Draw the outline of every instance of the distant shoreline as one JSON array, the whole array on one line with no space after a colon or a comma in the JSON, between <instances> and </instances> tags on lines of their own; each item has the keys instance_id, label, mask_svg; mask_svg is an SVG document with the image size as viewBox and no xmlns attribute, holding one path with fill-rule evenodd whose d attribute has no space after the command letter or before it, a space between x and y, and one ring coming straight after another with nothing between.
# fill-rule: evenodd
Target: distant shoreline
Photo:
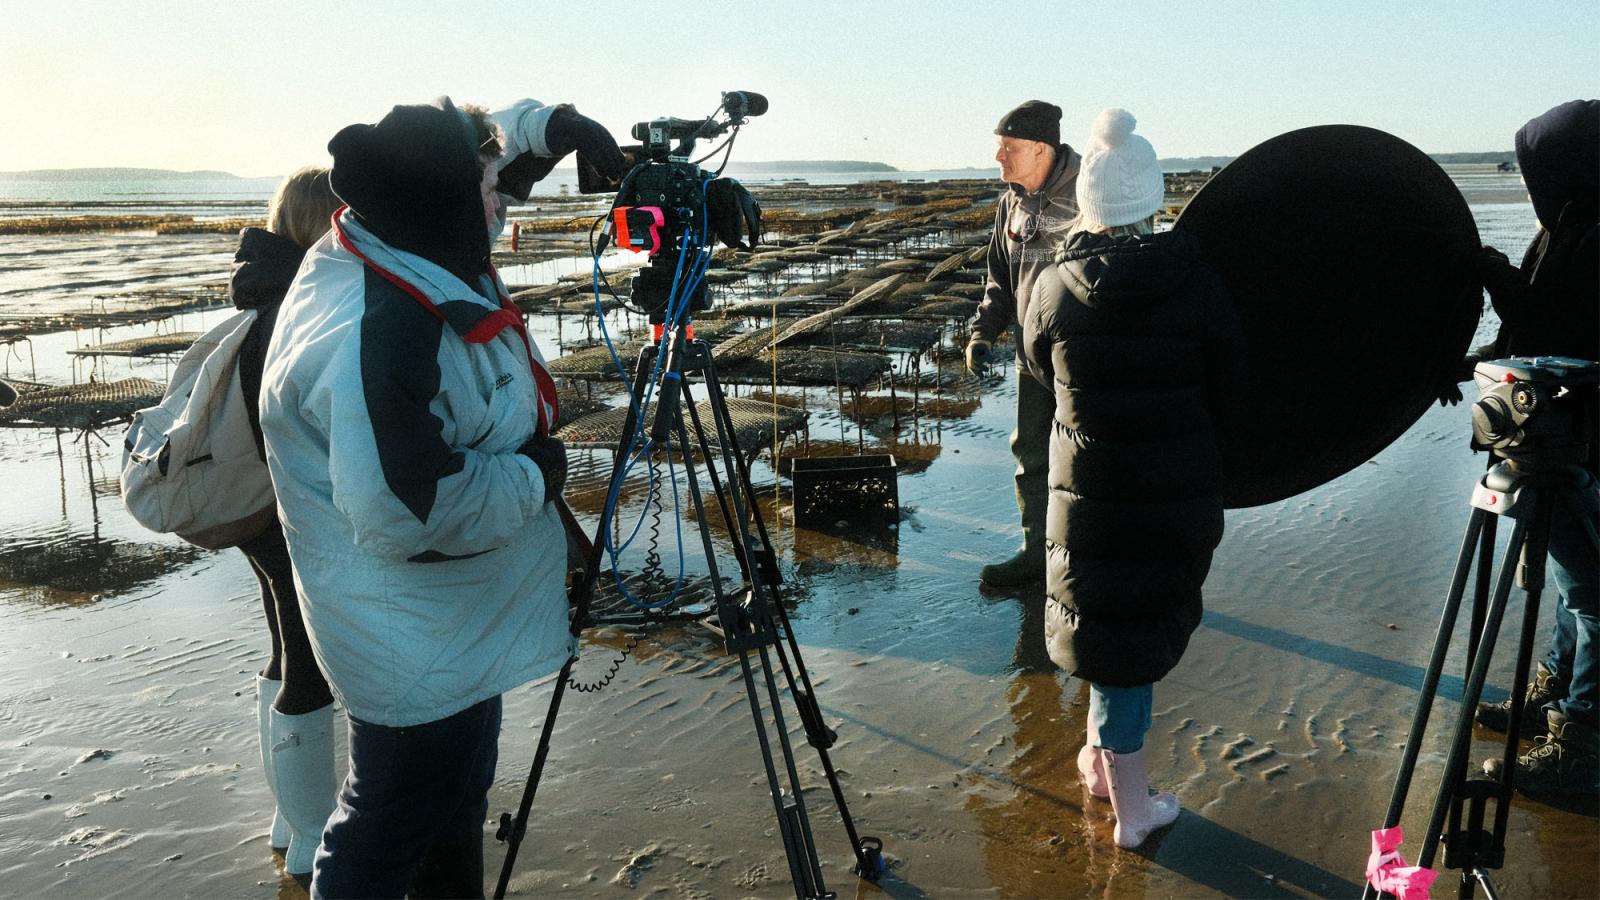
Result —
<instances>
[{"instance_id":1,"label":"distant shoreline","mask_svg":"<svg viewBox=\"0 0 1600 900\"><path fill-rule=\"evenodd\" d=\"M200 170L186 171L151 168L123 167L87 167L83 168L43 169L0 172L0 179L18 182L52 182L130 180L173 182L196 181L278 181L282 175L242 176L219 170ZM869 173L901 174L909 171L882 162L851 160L778 160L774 161L736 161L729 166L729 172L735 174L762 175L850 174ZM1440 153L1429 154L1430 158L1442 165L1462 165L1515 163L1514 151L1501 151ZM1198 156L1159 159L1163 171L1173 172L1207 170L1229 164L1237 156ZM965 166L925 171L971 171L975 173L998 172L994 167ZM556 167L555 172L571 172L572 167Z\"/></svg>"}]
</instances>

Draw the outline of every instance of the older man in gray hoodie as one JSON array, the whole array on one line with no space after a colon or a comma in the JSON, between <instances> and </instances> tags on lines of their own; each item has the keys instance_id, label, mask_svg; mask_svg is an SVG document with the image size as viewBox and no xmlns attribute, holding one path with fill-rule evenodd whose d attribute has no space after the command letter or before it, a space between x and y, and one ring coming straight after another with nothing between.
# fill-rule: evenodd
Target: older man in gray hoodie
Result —
<instances>
[{"instance_id":1,"label":"older man in gray hoodie","mask_svg":"<svg viewBox=\"0 0 1600 900\"><path fill-rule=\"evenodd\" d=\"M1020 345L1015 329L1024 316L1035 277L1050 265L1076 214L1075 187L1081 156L1060 140L1060 107L1031 99L1006 114L997 125L998 147L995 157L1008 188L997 201L996 221L988 252L988 273L984 297L971 324L971 336L966 353L967 367L976 374L983 373L993 352L993 344L1003 332L1010 330L1019 353L1017 424L1009 443L1017 463L1015 487L1025 544L1012 558L982 567L980 580L994 587L1016 587L1044 580L1044 531L1047 491L1048 441L1054 401L1049 391L1028 375L1020 360Z\"/></svg>"}]
</instances>

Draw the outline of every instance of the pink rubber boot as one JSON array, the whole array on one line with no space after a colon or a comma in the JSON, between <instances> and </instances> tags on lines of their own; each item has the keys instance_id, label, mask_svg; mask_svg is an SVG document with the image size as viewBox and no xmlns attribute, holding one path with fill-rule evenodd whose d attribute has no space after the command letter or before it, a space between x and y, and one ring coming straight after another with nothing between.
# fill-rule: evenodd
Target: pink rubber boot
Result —
<instances>
[{"instance_id":1,"label":"pink rubber boot","mask_svg":"<svg viewBox=\"0 0 1600 900\"><path fill-rule=\"evenodd\" d=\"M1177 799L1170 793L1149 794L1143 747L1137 752L1124 754L1102 749L1099 753L1110 788L1110 797L1116 817L1114 840L1119 847L1134 848L1140 846L1151 831L1170 825L1178 818L1180 809Z\"/></svg>"},{"instance_id":2,"label":"pink rubber boot","mask_svg":"<svg viewBox=\"0 0 1600 900\"><path fill-rule=\"evenodd\" d=\"M1093 796L1102 799L1110 798L1109 787L1099 749L1095 746L1098 742L1098 731L1091 717L1087 723L1086 742L1077 754L1077 765L1086 787Z\"/></svg>"}]
</instances>

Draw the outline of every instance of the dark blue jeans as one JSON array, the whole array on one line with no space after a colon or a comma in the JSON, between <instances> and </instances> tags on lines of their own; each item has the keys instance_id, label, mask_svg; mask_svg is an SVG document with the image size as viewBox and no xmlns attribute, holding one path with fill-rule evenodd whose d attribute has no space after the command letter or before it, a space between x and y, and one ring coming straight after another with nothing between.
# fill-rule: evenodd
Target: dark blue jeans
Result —
<instances>
[{"instance_id":1,"label":"dark blue jeans","mask_svg":"<svg viewBox=\"0 0 1600 900\"><path fill-rule=\"evenodd\" d=\"M488 804L487 794L493 780L501 721L501 699L497 696L444 719L415 726L393 728L350 718L349 741L350 771L340 790L337 807L326 826L314 864L311 897L325 898L482 897L484 888L483 836Z\"/></svg>"},{"instance_id":2,"label":"dark blue jeans","mask_svg":"<svg viewBox=\"0 0 1600 900\"><path fill-rule=\"evenodd\" d=\"M1552 518L1545 597L1558 593L1552 641L1545 662L1546 668L1568 683L1567 697L1549 704L1570 720L1592 726L1597 724L1597 705L1600 701L1600 683L1597 679L1597 655L1600 651L1600 627L1597 623L1597 609L1600 605L1600 560L1583 524L1564 503L1554 511Z\"/></svg>"}]
</instances>

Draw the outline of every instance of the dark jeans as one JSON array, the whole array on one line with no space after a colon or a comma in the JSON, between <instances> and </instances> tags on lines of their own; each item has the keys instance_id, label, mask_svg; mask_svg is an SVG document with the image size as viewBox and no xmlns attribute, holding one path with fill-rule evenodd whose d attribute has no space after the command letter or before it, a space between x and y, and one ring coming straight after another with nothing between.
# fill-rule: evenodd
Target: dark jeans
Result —
<instances>
[{"instance_id":1,"label":"dark jeans","mask_svg":"<svg viewBox=\"0 0 1600 900\"><path fill-rule=\"evenodd\" d=\"M1552 640L1545 662L1546 668L1568 683L1567 697L1546 706L1555 708L1568 719L1593 727L1597 722L1597 703L1600 699L1600 684L1597 680L1597 655L1600 651L1600 628L1597 624L1597 609L1600 599L1597 583L1600 579L1600 561L1583 523L1564 504L1555 510L1552 518L1545 597L1550 597L1553 590L1558 594Z\"/></svg>"},{"instance_id":2,"label":"dark jeans","mask_svg":"<svg viewBox=\"0 0 1600 900\"><path fill-rule=\"evenodd\" d=\"M260 673L263 678L282 681L280 692L273 705L278 712L289 715L300 715L322 708L333 701L330 689L315 660L303 622L290 558L281 526L275 522L262 534L239 545L259 582L264 610L272 641L271 656L267 665Z\"/></svg>"},{"instance_id":3,"label":"dark jeans","mask_svg":"<svg viewBox=\"0 0 1600 900\"><path fill-rule=\"evenodd\" d=\"M501 699L497 696L444 719L398 729L349 718L349 773L339 793L337 808L328 821L315 861L311 892L312 898L399 897L482 897L484 888L483 836L488 807L487 794L494 777L501 720Z\"/></svg>"}]
</instances>

